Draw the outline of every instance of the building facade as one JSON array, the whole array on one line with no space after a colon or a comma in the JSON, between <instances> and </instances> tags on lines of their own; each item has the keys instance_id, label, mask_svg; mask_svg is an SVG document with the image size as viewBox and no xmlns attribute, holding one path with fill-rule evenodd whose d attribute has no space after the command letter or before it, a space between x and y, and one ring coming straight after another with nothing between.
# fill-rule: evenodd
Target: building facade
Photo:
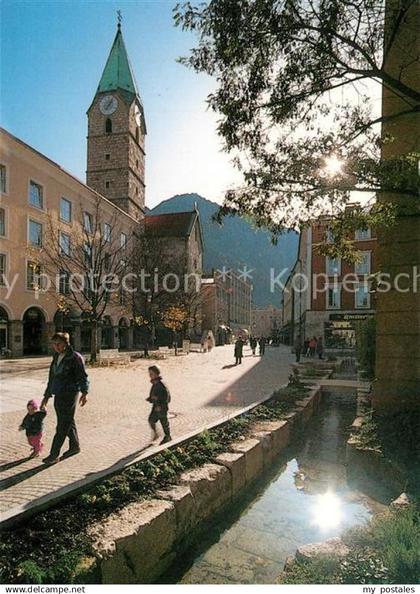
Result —
<instances>
[{"instance_id":1,"label":"building facade","mask_svg":"<svg viewBox=\"0 0 420 594\"><path fill-rule=\"evenodd\" d=\"M203 278L201 291L202 299L202 323L203 331L211 330L215 336L216 344L221 345L230 342L232 336L241 333L242 331L251 332L252 290L252 285L248 282L232 272L224 275L215 270L211 275Z\"/></svg>"},{"instance_id":2,"label":"building facade","mask_svg":"<svg viewBox=\"0 0 420 594\"><path fill-rule=\"evenodd\" d=\"M90 331L81 314L76 308L64 315L59 306L66 289L53 283L49 290L41 286L42 276L46 274L43 248L51 223L55 226L63 244L80 234L86 219L94 215L99 200L103 222L117 220L118 224L114 228L126 242L139 225L135 219L64 170L57 164L4 130L0 130L0 162L3 169L4 184L0 202L1 234L0 262L1 266L0 297L0 347L11 351L13 356L45 354L48 348L48 337L56 330L70 330L74 347L88 351ZM103 334L110 346L129 345L130 309L117 303L109 306L104 318L107 329ZM101 331L98 338L102 342Z\"/></svg>"},{"instance_id":3,"label":"building facade","mask_svg":"<svg viewBox=\"0 0 420 594\"><path fill-rule=\"evenodd\" d=\"M97 249L106 250L101 261L105 269L112 261L125 262L130 259L125 254L137 238L148 232L158 235L166 250L186 272L195 272L201 276L202 260L202 239L198 213L187 213L183 220L184 228L179 232L180 217L149 217L145 224L145 145L146 127L144 110L119 26L93 100L88 110L87 185L66 171L61 166L5 130L0 130L0 350L13 356L46 354L49 350L48 338L55 331L69 331L73 347L86 352L92 348L92 308L87 299L74 302L69 296L69 275L61 270L62 262L76 261L76 244L81 244L83 262L95 262ZM106 308L95 323L97 327L98 347L129 349L140 346L134 321L132 300L121 287L106 298ZM46 268L46 254L52 246L58 249L54 271L50 259ZM124 273L131 273L125 264ZM50 283L51 273L56 282Z\"/></svg>"},{"instance_id":4,"label":"building facade","mask_svg":"<svg viewBox=\"0 0 420 594\"><path fill-rule=\"evenodd\" d=\"M282 310L271 305L263 308L252 307L252 313L251 325L251 332L254 336L259 337L263 336L267 338L270 338L276 341L278 337L282 323Z\"/></svg>"},{"instance_id":5,"label":"building facade","mask_svg":"<svg viewBox=\"0 0 420 594\"><path fill-rule=\"evenodd\" d=\"M328 236L328 219L323 219L309 227L305 228L301 231L297 260L286 282L282 300L283 313L281 334L283 342L293 344L298 336L305 340L314 336L322 338L327 349L333 350L354 349L357 323L375 314L375 295L371 290L371 275L377 271L376 247L378 243L374 229L357 230L350 239L361 256L357 262L347 262L339 258L333 259L322 255L319 248Z\"/></svg>"}]
</instances>

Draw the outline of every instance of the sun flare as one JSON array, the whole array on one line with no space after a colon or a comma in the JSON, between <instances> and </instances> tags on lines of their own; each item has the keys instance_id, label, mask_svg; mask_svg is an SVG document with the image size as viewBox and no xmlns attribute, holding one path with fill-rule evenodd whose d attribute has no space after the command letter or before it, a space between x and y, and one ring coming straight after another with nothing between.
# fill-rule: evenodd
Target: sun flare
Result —
<instances>
[{"instance_id":1,"label":"sun flare","mask_svg":"<svg viewBox=\"0 0 420 594\"><path fill-rule=\"evenodd\" d=\"M330 528L333 528L339 525L342 519L341 500L332 492L329 491L317 497L316 503L313 509L313 523L321 528L326 530Z\"/></svg>"}]
</instances>

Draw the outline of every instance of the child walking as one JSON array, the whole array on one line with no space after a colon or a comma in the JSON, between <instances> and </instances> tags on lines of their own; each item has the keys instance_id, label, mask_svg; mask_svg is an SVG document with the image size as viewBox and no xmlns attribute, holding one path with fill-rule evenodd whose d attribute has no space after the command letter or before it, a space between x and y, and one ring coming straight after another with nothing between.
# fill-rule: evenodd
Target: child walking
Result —
<instances>
[{"instance_id":1,"label":"child walking","mask_svg":"<svg viewBox=\"0 0 420 594\"><path fill-rule=\"evenodd\" d=\"M27 404L27 413L18 429L21 430L25 430L27 439L29 444L32 448L30 458L38 457L43 449L42 436L43 438L43 423L46 413L45 409L39 407L39 403L34 400L30 400Z\"/></svg>"},{"instance_id":2,"label":"child walking","mask_svg":"<svg viewBox=\"0 0 420 594\"><path fill-rule=\"evenodd\" d=\"M155 365L148 367L149 375L152 386L147 401L153 404L148 420L152 431L152 440L155 440L158 436L156 429L156 422L160 422L164 431L164 438L160 443L161 445L171 441L170 428L168 418L168 406L171 399L169 391L167 387L162 380L161 373L159 367Z\"/></svg>"}]
</instances>

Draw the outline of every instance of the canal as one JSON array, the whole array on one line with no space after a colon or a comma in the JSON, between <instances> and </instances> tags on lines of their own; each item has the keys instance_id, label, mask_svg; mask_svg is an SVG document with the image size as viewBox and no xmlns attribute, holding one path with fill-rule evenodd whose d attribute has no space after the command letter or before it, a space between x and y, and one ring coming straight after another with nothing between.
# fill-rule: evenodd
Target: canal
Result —
<instances>
[{"instance_id":1,"label":"canal","mask_svg":"<svg viewBox=\"0 0 420 594\"><path fill-rule=\"evenodd\" d=\"M223 517L219 518L190 549L177 560L159 583L207 584L211 583L230 584L261 584L272 583L283 569L285 560L303 544L322 541L341 534L347 528L365 523L373 514L383 510L388 500L385 493L377 495L379 500L375 500L351 487L346 480L345 450L351 424L356 414L356 394L336 393L325 394L320 410L307 427L304 438L286 451L283 458Z\"/></svg>"}]
</instances>

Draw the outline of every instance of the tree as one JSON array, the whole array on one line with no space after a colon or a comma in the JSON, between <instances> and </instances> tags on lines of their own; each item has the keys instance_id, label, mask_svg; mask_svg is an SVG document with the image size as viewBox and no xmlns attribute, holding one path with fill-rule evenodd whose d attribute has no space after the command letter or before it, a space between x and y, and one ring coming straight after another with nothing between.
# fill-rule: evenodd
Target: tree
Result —
<instances>
[{"instance_id":1,"label":"tree","mask_svg":"<svg viewBox=\"0 0 420 594\"><path fill-rule=\"evenodd\" d=\"M182 62L198 72L204 72L216 78L217 88L208 98L210 107L219 115L218 131L243 173L244 182L241 187L227 191L219 216L234 213L251 216L258 225L269 227L275 235L290 225L299 226L322 214L330 215L335 243L330 250L351 257L347 235L356 228L377 225L380 237L380 266L390 270L393 278L420 263L420 208L418 196L419 120L420 103L418 37L420 29L419 4L413 0L212 0L197 7L188 2L175 8L175 20L178 25L198 35L199 43ZM419 293L404 294L393 291L378 294L378 331L375 406L386 412L403 405L418 406L420 379L420 312ZM359 209L356 216L349 217L343 207L355 193L378 197L370 211ZM379 101L383 90L383 104Z\"/></svg>"},{"instance_id":2,"label":"tree","mask_svg":"<svg viewBox=\"0 0 420 594\"><path fill-rule=\"evenodd\" d=\"M404 81L404 69L410 67L410 53L416 52L414 43L407 53L407 64L402 64L401 75L389 72L386 65L398 31L415 0L401 0L393 16L387 43L383 52L384 8L382 0L212 0L195 8L190 2L175 7L175 22L183 28L198 33L199 44L182 62L198 72L204 72L216 78L218 89L208 97L209 106L219 115L218 131L224 142L225 149L234 155L236 163L243 173L244 185L227 192L220 216L232 213L249 215L259 224L279 234L284 228L306 223L319 214L333 214L342 219L343 205L350 200L353 191L369 194L404 190L408 195L417 195L416 157L411 154L385 162L380 157L379 123L395 119L402 114L419 113L419 89ZM399 114L382 115L369 98L375 94L379 98L382 84L405 98ZM388 222L391 210L375 205L369 216L377 214L379 223Z\"/></svg>"},{"instance_id":3,"label":"tree","mask_svg":"<svg viewBox=\"0 0 420 594\"><path fill-rule=\"evenodd\" d=\"M51 293L56 300L58 309L63 312L67 312L74 307L82 312L83 318L91 324L91 361L96 362L98 347L98 326L108 306L121 304L124 296L123 278L128 269L130 242L130 238L126 230L121 227L117 213L105 216L101 199L97 198L89 214L80 206L80 220L83 224L74 224L70 236L53 216L48 217L47 228L39 256L43 267L48 275L53 289ZM123 236L128 241L121 241Z\"/></svg>"},{"instance_id":4,"label":"tree","mask_svg":"<svg viewBox=\"0 0 420 594\"><path fill-rule=\"evenodd\" d=\"M164 326L168 329L172 331L175 350L175 354L177 354L177 337L178 333L185 329L185 327L188 322L188 312L186 308L182 305L172 305L165 310L162 315L162 322Z\"/></svg>"},{"instance_id":5,"label":"tree","mask_svg":"<svg viewBox=\"0 0 420 594\"><path fill-rule=\"evenodd\" d=\"M153 344L155 331L158 324L162 323L166 328L170 329L164 321L168 319L167 313L174 307L185 312L184 325L176 331L187 333L190 328L194 328L198 325L201 311L200 292L195 285L193 278L185 278L184 262L174 250L173 242L164 238L143 232L136 237L135 244L132 254L131 268L136 276L136 289L133 293L133 318L138 326L144 329Z\"/></svg>"}]
</instances>

